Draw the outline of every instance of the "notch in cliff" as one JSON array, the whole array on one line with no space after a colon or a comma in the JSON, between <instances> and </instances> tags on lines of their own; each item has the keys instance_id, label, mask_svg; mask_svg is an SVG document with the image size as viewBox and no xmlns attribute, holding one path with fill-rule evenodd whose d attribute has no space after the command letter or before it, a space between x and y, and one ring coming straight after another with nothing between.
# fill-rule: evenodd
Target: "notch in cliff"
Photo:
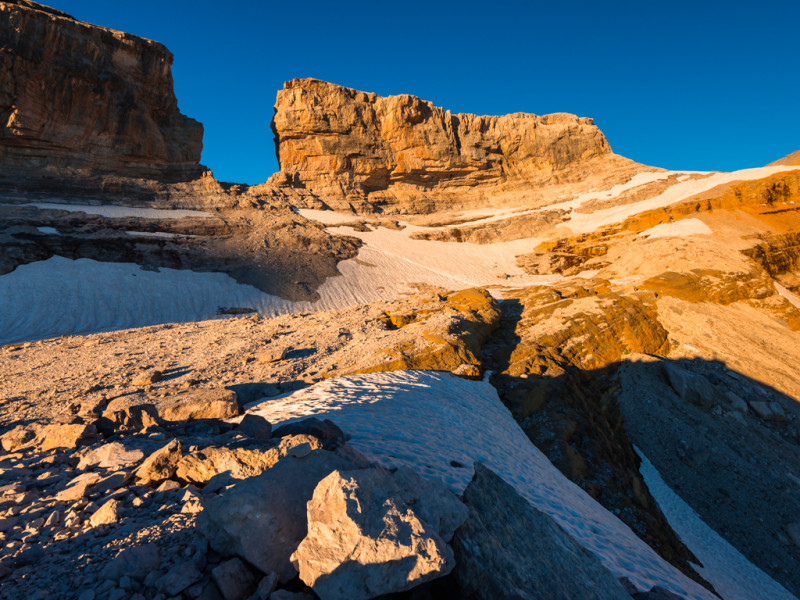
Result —
<instances>
[{"instance_id":1,"label":"notch in cliff","mask_svg":"<svg viewBox=\"0 0 800 600\"><path fill-rule=\"evenodd\" d=\"M278 92L272 125L281 172L272 182L301 190L335 208L387 209L402 212L428 212L435 209L440 199L464 203L472 196L484 198L501 192L542 189L546 186L576 183L602 172L605 180L623 170L627 176L643 167L614 154L603 133L593 124L593 120L565 113L542 115L517 113L501 116L482 116L452 113L412 95L382 97L314 79L293 79Z\"/></svg>"}]
</instances>

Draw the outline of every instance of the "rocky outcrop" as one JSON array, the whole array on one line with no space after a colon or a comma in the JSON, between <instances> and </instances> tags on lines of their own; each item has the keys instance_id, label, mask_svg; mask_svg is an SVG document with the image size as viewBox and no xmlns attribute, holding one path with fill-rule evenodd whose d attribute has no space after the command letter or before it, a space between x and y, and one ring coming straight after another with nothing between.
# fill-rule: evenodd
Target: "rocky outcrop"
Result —
<instances>
[{"instance_id":1,"label":"rocky outcrop","mask_svg":"<svg viewBox=\"0 0 800 600\"><path fill-rule=\"evenodd\" d=\"M39 197L76 197L128 202L170 198L183 204L202 203L230 204L229 190L219 184L199 162L202 149L203 125L179 112L171 74L172 54L162 44L126 33L78 21L67 14L27 0L0 1L0 134L0 190L7 199Z\"/></svg>"},{"instance_id":2,"label":"rocky outcrop","mask_svg":"<svg viewBox=\"0 0 800 600\"><path fill-rule=\"evenodd\" d=\"M475 477L464 492L464 500L469 512L466 522L457 530L453 543L457 565L454 573L460 592L458 597L466 600L481 599L548 600L554 598L610 599L623 600L630 598L622 586L597 558L577 543L548 515L533 507L502 479L479 463L475 463Z\"/></svg>"},{"instance_id":3,"label":"rocky outcrop","mask_svg":"<svg viewBox=\"0 0 800 600\"><path fill-rule=\"evenodd\" d=\"M424 582L447 574L454 566L453 553L446 543L466 517L466 509L456 497L440 483L426 481L410 469L401 469L392 473L377 468L353 471L335 471L320 482L308 504L308 534L291 557L303 580L324 600L366 600L391 593L406 591Z\"/></svg>"},{"instance_id":4,"label":"rocky outcrop","mask_svg":"<svg viewBox=\"0 0 800 600\"><path fill-rule=\"evenodd\" d=\"M608 178L617 169L630 169L635 164L613 154L607 140L590 119L562 113L541 116L521 113L499 116L457 115L411 95L382 97L314 79L297 79L287 82L277 96L273 126L281 171L270 182L302 190L332 207L374 211L376 207L395 212L431 212L444 193L450 202L464 202L466 196L485 198L489 193L513 190L521 185L532 189L550 183L577 182L602 165Z\"/></svg>"},{"instance_id":5,"label":"rocky outcrop","mask_svg":"<svg viewBox=\"0 0 800 600\"><path fill-rule=\"evenodd\" d=\"M3 47L0 75L0 159L5 169L36 170L87 170L169 182L186 181L199 176L203 129L200 123L181 114L174 94L171 71L172 55L162 44L121 32L81 22L65 14L32 2L13 0L0 3L0 43Z\"/></svg>"}]
</instances>

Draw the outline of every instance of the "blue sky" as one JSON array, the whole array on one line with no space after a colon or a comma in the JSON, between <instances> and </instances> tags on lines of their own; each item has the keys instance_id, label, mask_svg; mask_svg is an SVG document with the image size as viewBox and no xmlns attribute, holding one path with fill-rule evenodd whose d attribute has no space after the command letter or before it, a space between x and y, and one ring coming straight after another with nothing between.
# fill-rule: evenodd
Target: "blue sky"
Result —
<instances>
[{"instance_id":1,"label":"blue sky","mask_svg":"<svg viewBox=\"0 0 800 600\"><path fill-rule=\"evenodd\" d=\"M203 160L220 180L258 184L278 169L270 127L276 90L293 77L314 77L383 95L409 92L456 112L484 114L569 112L594 118L617 153L644 163L673 169L730 170L765 164L800 148L800 2L793 0L749 2L675 1L431 2L297 2L145 0L50 0L49 5L87 21L161 41L175 54L173 73L180 110L205 124Z\"/></svg>"}]
</instances>

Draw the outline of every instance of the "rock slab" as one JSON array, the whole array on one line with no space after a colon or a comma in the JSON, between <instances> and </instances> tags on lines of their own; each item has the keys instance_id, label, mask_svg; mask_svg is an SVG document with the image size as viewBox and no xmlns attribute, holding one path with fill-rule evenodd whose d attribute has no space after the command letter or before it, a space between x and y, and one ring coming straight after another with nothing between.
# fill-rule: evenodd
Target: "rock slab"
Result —
<instances>
[{"instance_id":1,"label":"rock slab","mask_svg":"<svg viewBox=\"0 0 800 600\"><path fill-rule=\"evenodd\" d=\"M457 567L452 571L460 590L460 598L471 600L490 598L497 600L551 600L557 598L579 598L583 600L630 600L630 596L613 575L602 566L598 559L573 540L552 518L533 507L508 484L480 463L475 463L475 476L465 491L463 499L469 512L466 522L457 530L452 542Z\"/></svg>"}]
</instances>

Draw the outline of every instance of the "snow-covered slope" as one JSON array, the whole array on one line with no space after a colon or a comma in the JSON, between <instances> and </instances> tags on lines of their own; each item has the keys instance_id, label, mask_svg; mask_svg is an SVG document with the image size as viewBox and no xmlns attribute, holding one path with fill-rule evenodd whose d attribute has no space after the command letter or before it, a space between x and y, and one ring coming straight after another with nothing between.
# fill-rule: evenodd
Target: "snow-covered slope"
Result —
<instances>
[{"instance_id":1,"label":"snow-covered slope","mask_svg":"<svg viewBox=\"0 0 800 600\"><path fill-rule=\"evenodd\" d=\"M717 591L726 600L797 600L794 596L751 562L723 538L702 521L695 511L667 486L652 463L637 449L642 461L640 470L649 490L678 536L701 562L703 566L696 569Z\"/></svg>"},{"instance_id":2,"label":"snow-covered slope","mask_svg":"<svg viewBox=\"0 0 800 600\"><path fill-rule=\"evenodd\" d=\"M462 492L472 478L474 461L480 461L500 475L534 506L550 515L583 546L597 555L605 566L618 577L626 577L642 591L657 585L691 599L711 599L715 596L685 576L661 558L623 523L561 474L527 438L499 399L494 388L487 383L464 380L449 374L417 371L402 371L331 379L277 400L264 401L249 410L276 424L313 416L332 419L351 437L349 444L385 467L408 466L426 477L440 479L456 492Z\"/></svg>"}]
</instances>

